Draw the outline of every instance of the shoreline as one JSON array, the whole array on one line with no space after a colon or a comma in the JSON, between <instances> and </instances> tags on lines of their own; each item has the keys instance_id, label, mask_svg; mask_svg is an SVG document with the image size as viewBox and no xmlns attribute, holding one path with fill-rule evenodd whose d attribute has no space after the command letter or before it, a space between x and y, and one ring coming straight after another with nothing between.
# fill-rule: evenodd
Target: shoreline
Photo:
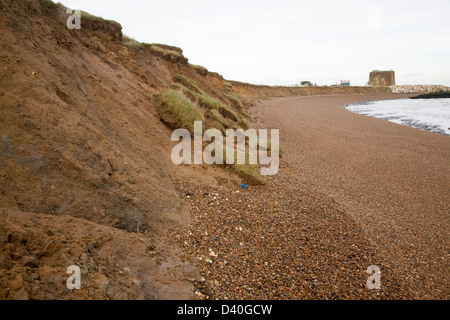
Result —
<instances>
[{"instance_id":1,"label":"shoreline","mask_svg":"<svg viewBox=\"0 0 450 320\"><path fill-rule=\"evenodd\" d=\"M450 136L450 121L446 124L439 123L442 119L440 116L445 116L445 114L440 115L439 119L436 113L441 111L432 107L436 105L436 100L446 100L435 98L430 103L430 99L424 100L415 99L412 97L409 99L401 99L387 100L387 105L381 104L377 100L360 102L361 103L352 103L347 105L346 109L353 113L363 115L374 118L380 119L407 126L420 130ZM439 103L447 104L442 101ZM441 108L445 108L445 106L441 106ZM426 107L427 111L424 113Z\"/></svg>"}]
</instances>

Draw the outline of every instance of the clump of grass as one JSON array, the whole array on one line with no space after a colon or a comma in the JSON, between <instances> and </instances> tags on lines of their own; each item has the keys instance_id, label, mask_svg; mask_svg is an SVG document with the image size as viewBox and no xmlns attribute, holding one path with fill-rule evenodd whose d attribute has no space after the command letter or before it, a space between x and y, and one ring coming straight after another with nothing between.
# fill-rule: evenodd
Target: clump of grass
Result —
<instances>
[{"instance_id":1,"label":"clump of grass","mask_svg":"<svg viewBox=\"0 0 450 320\"><path fill-rule=\"evenodd\" d=\"M223 104L221 102L214 98L206 94L203 94L198 96L198 102L200 106L209 109L214 110L218 110L223 107Z\"/></svg>"},{"instance_id":2,"label":"clump of grass","mask_svg":"<svg viewBox=\"0 0 450 320\"><path fill-rule=\"evenodd\" d=\"M172 89L177 90L181 92L189 99L193 102L196 103L200 94L196 93L182 85L183 84L176 83L172 83L170 86Z\"/></svg>"},{"instance_id":3,"label":"clump of grass","mask_svg":"<svg viewBox=\"0 0 450 320\"><path fill-rule=\"evenodd\" d=\"M230 101L233 107L237 109L241 112L241 114L247 118L251 118L250 114L248 112L244 106L241 99L239 97L234 94L229 94L225 96L230 100Z\"/></svg>"},{"instance_id":4,"label":"clump of grass","mask_svg":"<svg viewBox=\"0 0 450 320\"><path fill-rule=\"evenodd\" d=\"M249 129L250 126L247 120L245 119L241 119L241 124L244 129Z\"/></svg>"},{"instance_id":5,"label":"clump of grass","mask_svg":"<svg viewBox=\"0 0 450 320\"><path fill-rule=\"evenodd\" d=\"M95 16L88 13L84 11L81 11L81 17L82 21L84 19L96 22L105 22L110 23L119 27L122 28L122 25L119 23L113 20L107 20L100 17Z\"/></svg>"},{"instance_id":6,"label":"clump of grass","mask_svg":"<svg viewBox=\"0 0 450 320\"><path fill-rule=\"evenodd\" d=\"M162 120L173 128L184 128L193 133L194 121L204 121L204 116L197 106L179 91L171 89L164 89L160 94L157 101L157 109Z\"/></svg>"},{"instance_id":7,"label":"clump of grass","mask_svg":"<svg viewBox=\"0 0 450 320\"><path fill-rule=\"evenodd\" d=\"M188 77L179 74L174 77L175 83L171 85L172 88L180 91L193 102L200 107L211 110L217 110L222 116L231 120L235 122L239 122L239 118L236 112L230 107L222 103L218 100L212 97L203 91L197 86L196 82ZM229 125L225 126L229 128Z\"/></svg>"},{"instance_id":8,"label":"clump of grass","mask_svg":"<svg viewBox=\"0 0 450 320\"><path fill-rule=\"evenodd\" d=\"M151 46L155 46L167 51L174 51L180 54L180 55L183 54L183 50L181 48L174 46L164 44L156 43L152 43Z\"/></svg>"},{"instance_id":9,"label":"clump of grass","mask_svg":"<svg viewBox=\"0 0 450 320\"><path fill-rule=\"evenodd\" d=\"M218 110L223 116L232 120L233 121L237 122L239 119L237 113L228 106L222 103L216 99L211 97L211 96L205 94L198 96L198 102L200 106L213 110Z\"/></svg>"},{"instance_id":10,"label":"clump of grass","mask_svg":"<svg viewBox=\"0 0 450 320\"><path fill-rule=\"evenodd\" d=\"M279 157L282 158L283 154L283 150L280 144L278 143L273 142L269 139L263 139L259 138L258 141L258 147L264 150L271 151L272 151L272 148L278 146L279 152Z\"/></svg>"},{"instance_id":11,"label":"clump of grass","mask_svg":"<svg viewBox=\"0 0 450 320\"><path fill-rule=\"evenodd\" d=\"M149 46L151 51L164 57L165 58L182 58L182 54L176 51L172 50L168 50L161 47L157 45L147 45Z\"/></svg>"},{"instance_id":12,"label":"clump of grass","mask_svg":"<svg viewBox=\"0 0 450 320\"><path fill-rule=\"evenodd\" d=\"M232 91L232 85L231 83L227 81L223 81L223 84L225 88L229 91Z\"/></svg>"},{"instance_id":13,"label":"clump of grass","mask_svg":"<svg viewBox=\"0 0 450 320\"><path fill-rule=\"evenodd\" d=\"M431 99L446 98L450 98L450 91L448 90L439 90L441 91L431 92L412 97L409 99Z\"/></svg>"},{"instance_id":14,"label":"clump of grass","mask_svg":"<svg viewBox=\"0 0 450 320\"><path fill-rule=\"evenodd\" d=\"M237 164L237 152L235 149L234 154L234 165L227 165L241 178L242 178L245 183L249 185L264 185L268 183L268 179L262 176L261 175L257 164L249 164L249 153L245 151L245 164ZM224 145L223 153L223 157L224 165L226 162L226 154L231 152L230 148Z\"/></svg>"},{"instance_id":15,"label":"clump of grass","mask_svg":"<svg viewBox=\"0 0 450 320\"><path fill-rule=\"evenodd\" d=\"M215 120L220 124L221 124L222 127L227 128L230 126L229 122L220 114L218 110L214 109L213 108L210 112Z\"/></svg>"},{"instance_id":16,"label":"clump of grass","mask_svg":"<svg viewBox=\"0 0 450 320\"><path fill-rule=\"evenodd\" d=\"M208 74L208 70L205 67L198 65L189 64L195 71L201 75L206 76Z\"/></svg>"},{"instance_id":17,"label":"clump of grass","mask_svg":"<svg viewBox=\"0 0 450 320\"><path fill-rule=\"evenodd\" d=\"M264 185L268 183L268 179L260 175L259 169L257 165L246 164L244 165L234 165L233 169L238 175L240 177L249 185Z\"/></svg>"},{"instance_id":18,"label":"clump of grass","mask_svg":"<svg viewBox=\"0 0 450 320\"><path fill-rule=\"evenodd\" d=\"M205 94L197 85L193 80L185 76L178 74L174 76L174 82L178 83L184 86L190 90L196 93L204 95Z\"/></svg>"},{"instance_id":19,"label":"clump of grass","mask_svg":"<svg viewBox=\"0 0 450 320\"><path fill-rule=\"evenodd\" d=\"M226 117L234 121L238 122L239 120L239 118L235 111L230 108L229 106L225 105L222 104L222 106L220 110L219 108L219 112L225 116Z\"/></svg>"},{"instance_id":20,"label":"clump of grass","mask_svg":"<svg viewBox=\"0 0 450 320\"><path fill-rule=\"evenodd\" d=\"M242 109L243 107L241 100L239 98L232 94L228 94L225 96L229 99L233 106L239 109Z\"/></svg>"},{"instance_id":21,"label":"clump of grass","mask_svg":"<svg viewBox=\"0 0 450 320\"><path fill-rule=\"evenodd\" d=\"M226 128L223 124L218 121L215 121L215 123L218 129L224 134L226 133Z\"/></svg>"},{"instance_id":22,"label":"clump of grass","mask_svg":"<svg viewBox=\"0 0 450 320\"><path fill-rule=\"evenodd\" d=\"M241 110L242 115L249 119L251 118L251 115L244 109Z\"/></svg>"},{"instance_id":23,"label":"clump of grass","mask_svg":"<svg viewBox=\"0 0 450 320\"><path fill-rule=\"evenodd\" d=\"M143 44L136 40L130 37L124 35L122 38L122 44L127 47L133 49L139 48L143 47Z\"/></svg>"}]
</instances>

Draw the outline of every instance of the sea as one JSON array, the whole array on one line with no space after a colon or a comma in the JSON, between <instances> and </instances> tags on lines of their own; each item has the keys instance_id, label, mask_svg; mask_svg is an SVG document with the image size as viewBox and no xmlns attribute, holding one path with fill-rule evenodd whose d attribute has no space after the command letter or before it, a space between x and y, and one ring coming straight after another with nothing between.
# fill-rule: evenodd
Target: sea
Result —
<instances>
[{"instance_id":1,"label":"sea","mask_svg":"<svg viewBox=\"0 0 450 320\"><path fill-rule=\"evenodd\" d=\"M386 120L396 123L440 134L450 135L450 99L398 99L396 100L390 100L374 101L348 105L347 109L352 112Z\"/></svg>"}]
</instances>

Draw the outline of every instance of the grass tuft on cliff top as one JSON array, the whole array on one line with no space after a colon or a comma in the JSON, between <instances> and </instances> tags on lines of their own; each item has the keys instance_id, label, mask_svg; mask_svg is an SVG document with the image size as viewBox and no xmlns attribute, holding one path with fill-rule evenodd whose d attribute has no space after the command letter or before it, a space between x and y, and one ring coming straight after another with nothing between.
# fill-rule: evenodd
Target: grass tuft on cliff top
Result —
<instances>
[{"instance_id":1,"label":"grass tuft on cliff top","mask_svg":"<svg viewBox=\"0 0 450 320\"><path fill-rule=\"evenodd\" d=\"M151 51L161 54L164 57L174 57L181 58L182 56L182 54L177 51L165 49L157 45L149 44L145 44L149 46Z\"/></svg>"},{"instance_id":2,"label":"grass tuft on cliff top","mask_svg":"<svg viewBox=\"0 0 450 320\"><path fill-rule=\"evenodd\" d=\"M215 120L219 123L225 128L229 128L230 126L229 122L220 114L218 110L214 109L213 108L210 112Z\"/></svg>"},{"instance_id":3,"label":"grass tuft on cliff top","mask_svg":"<svg viewBox=\"0 0 450 320\"><path fill-rule=\"evenodd\" d=\"M107 20L103 18L92 15L84 11L81 11L81 20L85 19L88 20L96 22L105 22L113 24L121 28L122 28L122 25L119 23L113 20Z\"/></svg>"}]
</instances>

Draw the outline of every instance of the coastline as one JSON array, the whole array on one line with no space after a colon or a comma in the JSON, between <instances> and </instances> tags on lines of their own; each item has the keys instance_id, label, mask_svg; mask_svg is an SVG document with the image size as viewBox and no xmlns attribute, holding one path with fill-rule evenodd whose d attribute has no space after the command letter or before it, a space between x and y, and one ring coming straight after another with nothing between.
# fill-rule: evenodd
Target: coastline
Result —
<instances>
[{"instance_id":1,"label":"coastline","mask_svg":"<svg viewBox=\"0 0 450 320\"><path fill-rule=\"evenodd\" d=\"M441 98L427 99L414 99L411 96L411 99L402 99L378 101L369 101L361 103L353 103L346 106L346 109L354 113L385 120L395 123L404 125L418 129L439 134L450 135L450 117L447 110L450 106L450 100Z\"/></svg>"}]
</instances>

